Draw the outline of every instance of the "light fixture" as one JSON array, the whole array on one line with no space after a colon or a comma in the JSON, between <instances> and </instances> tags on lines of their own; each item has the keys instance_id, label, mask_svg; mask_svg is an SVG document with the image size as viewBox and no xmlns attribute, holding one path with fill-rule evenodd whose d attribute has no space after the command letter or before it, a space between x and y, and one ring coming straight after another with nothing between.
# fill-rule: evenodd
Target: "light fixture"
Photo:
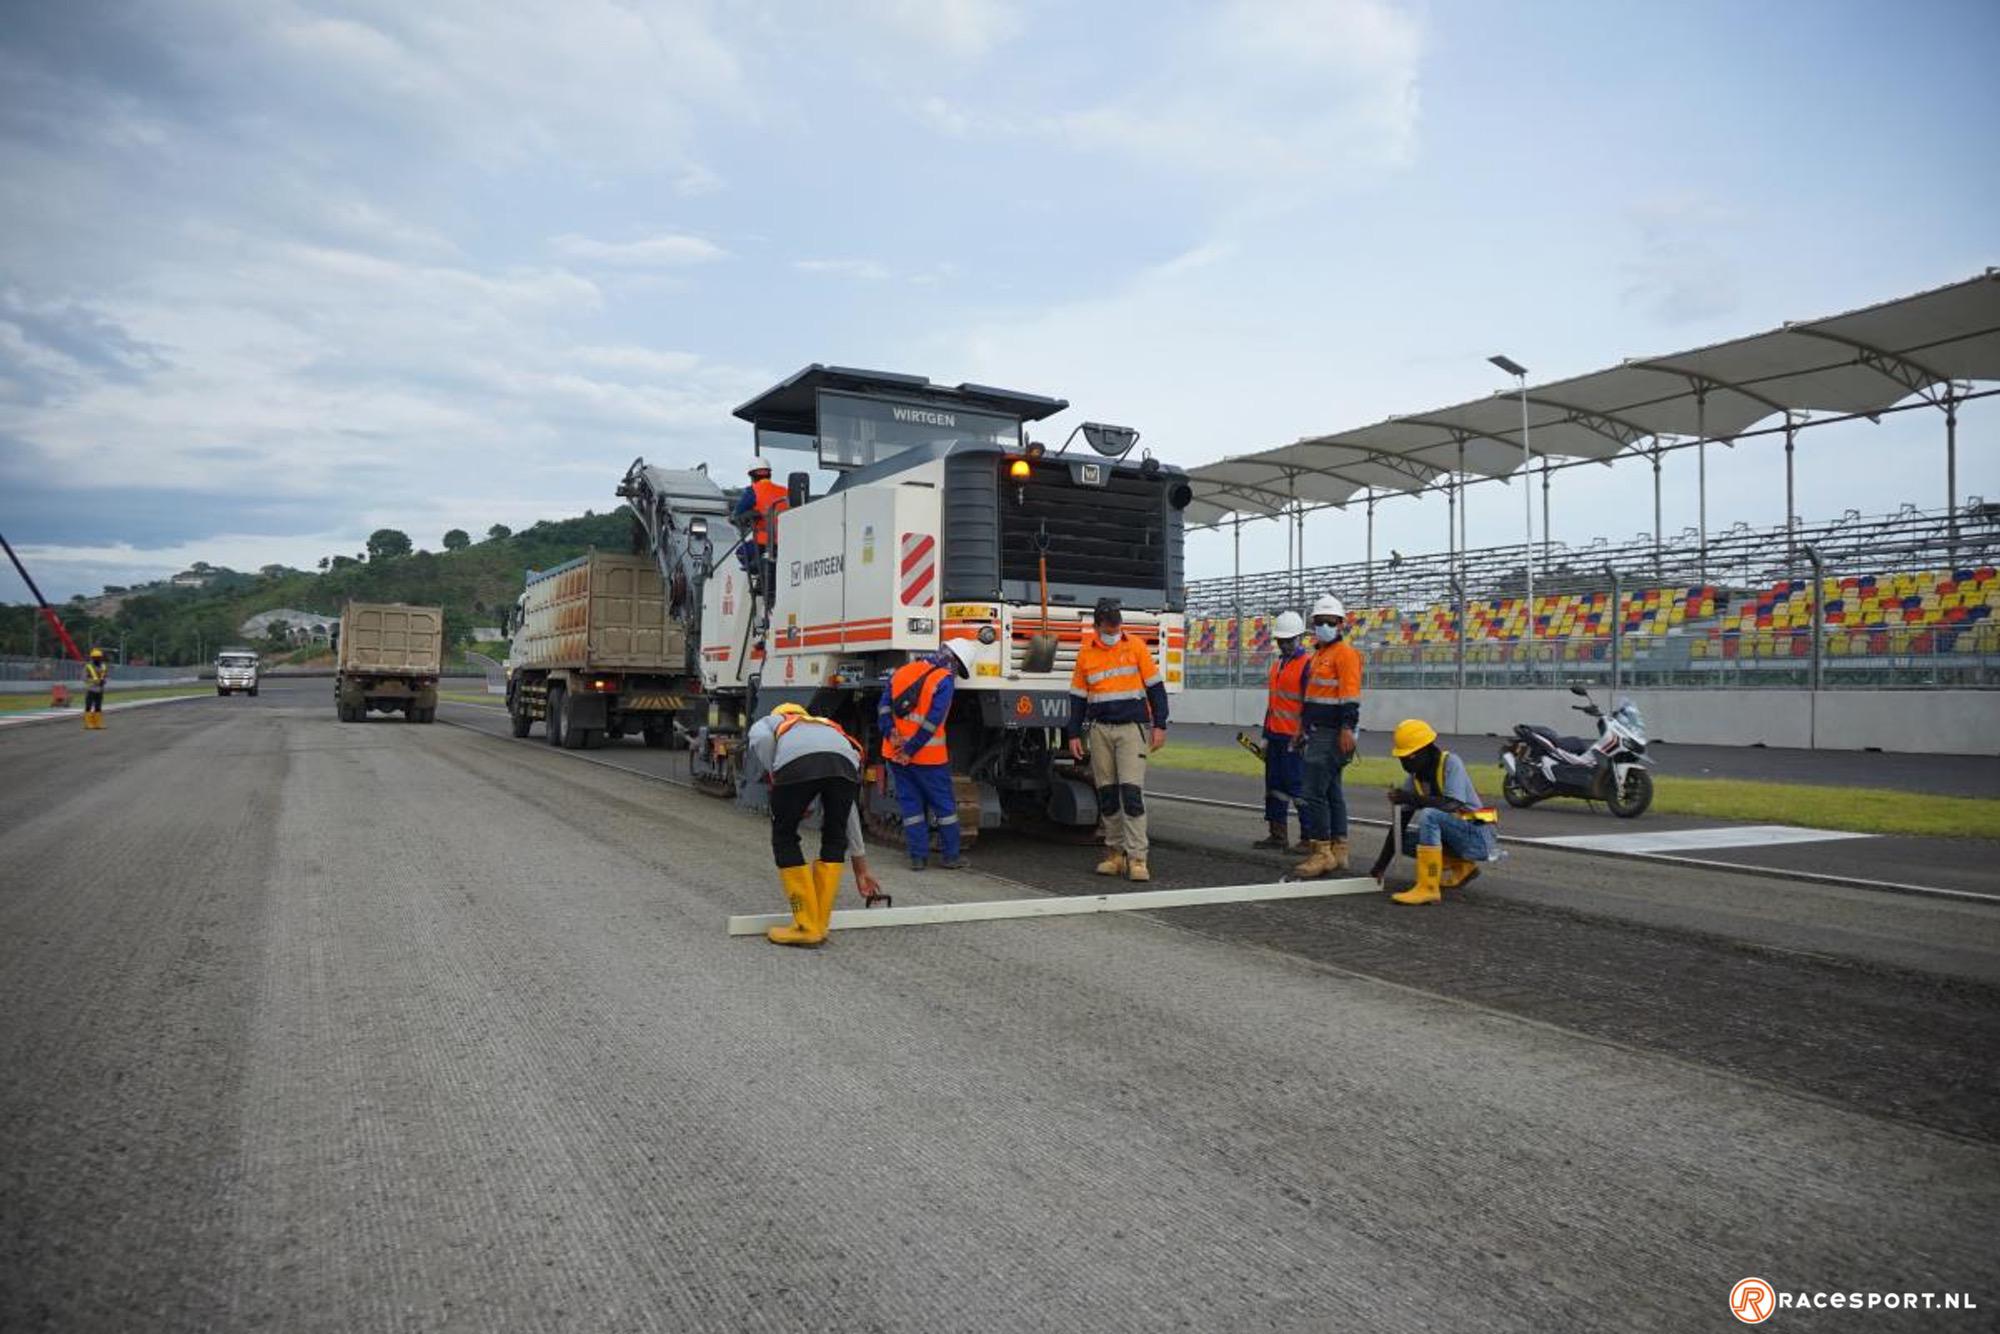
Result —
<instances>
[{"instance_id":1,"label":"light fixture","mask_svg":"<svg viewBox=\"0 0 2000 1334\"><path fill-rule=\"evenodd\" d=\"M1030 478L1032 474L1032 465L1026 458L1016 458L1009 465L1009 476L1016 481L1024 481Z\"/></svg>"},{"instance_id":2,"label":"light fixture","mask_svg":"<svg viewBox=\"0 0 2000 1334\"><path fill-rule=\"evenodd\" d=\"M1517 376L1524 376L1528 373L1526 369L1504 355L1495 355L1487 358L1489 362L1502 370L1506 374Z\"/></svg>"}]
</instances>

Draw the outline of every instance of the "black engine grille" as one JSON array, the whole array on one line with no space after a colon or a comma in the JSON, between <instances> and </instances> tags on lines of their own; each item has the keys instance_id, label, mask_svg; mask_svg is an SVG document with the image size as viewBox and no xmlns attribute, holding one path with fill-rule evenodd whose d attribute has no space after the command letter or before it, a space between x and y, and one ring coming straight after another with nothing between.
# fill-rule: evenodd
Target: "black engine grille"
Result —
<instances>
[{"instance_id":1,"label":"black engine grille","mask_svg":"<svg viewBox=\"0 0 2000 1334\"><path fill-rule=\"evenodd\" d=\"M1040 551L1034 539L1045 529L1048 539L1049 580L1054 583L1150 589L1165 588L1169 578L1167 545L1169 516L1162 480L1115 472L1102 488L1073 483L1066 464L1035 463L1032 476L1023 485L1003 476L1000 484L1001 572L1004 580L1038 580Z\"/></svg>"}]
</instances>

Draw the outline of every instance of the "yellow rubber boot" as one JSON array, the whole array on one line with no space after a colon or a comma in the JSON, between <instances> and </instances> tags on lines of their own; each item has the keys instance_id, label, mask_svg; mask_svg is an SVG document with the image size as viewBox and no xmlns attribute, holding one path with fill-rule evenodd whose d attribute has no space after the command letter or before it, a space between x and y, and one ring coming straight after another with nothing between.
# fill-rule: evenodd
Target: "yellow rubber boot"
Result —
<instances>
[{"instance_id":1,"label":"yellow rubber boot","mask_svg":"<svg viewBox=\"0 0 2000 1334\"><path fill-rule=\"evenodd\" d=\"M1391 895L1393 901L1404 904L1434 903L1441 900L1442 847L1430 845L1420 845L1416 852L1417 880L1410 889Z\"/></svg>"},{"instance_id":2,"label":"yellow rubber boot","mask_svg":"<svg viewBox=\"0 0 2000 1334\"><path fill-rule=\"evenodd\" d=\"M812 868L807 865L780 868L780 877L793 914L793 925L767 929L767 939L776 944L806 948L818 947L825 937L819 923L817 900L818 896Z\"/></svg>"},{"instance_id":3,"label":"yellow rubber boot","mask_svg":"<svg viewBox=\"0 0 2000 1334\"><path fill-rule=\"evenodd\" d=\"M814 862L812 866L816 896L816 926L823 939L829 930L830 918L836 903L845 863Z\"/></svg>"},{"instance_id":4,"label":"yellow rubber boot","mask_svg":"<svg viewBox=\"0 0 2000 1334\"><path fill-rule=\"evenodd\" d=\"M1443 870L1440 883L1442 889L1455 889L1468 883L1480 875L1480 867L1476 862L1446 854L1443 859Z\"/></svg>"}]
</instances>

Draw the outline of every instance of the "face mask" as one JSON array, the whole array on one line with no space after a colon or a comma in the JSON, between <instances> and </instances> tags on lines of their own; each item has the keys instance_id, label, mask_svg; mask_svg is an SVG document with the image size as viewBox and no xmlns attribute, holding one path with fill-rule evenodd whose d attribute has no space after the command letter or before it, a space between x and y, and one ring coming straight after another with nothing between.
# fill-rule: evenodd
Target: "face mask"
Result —
<instances>
[{"instance_id":1,"label":"face mask","mask_svg":"<svg viewBox=\"0 0 2000 1334\"><path fill-rule=\"evenodd\" d=\"M1118 630L1109 630L1101 628L1097 632L1102 644L1107 647L1114 646L1119 643L1122 637L1122 632Z\"/></svg>"},{"instance_id":2,"label":"face mask","mask_svg":"<svg viewBox=\"0 0 2000 1334\"><path fill-rule=\"evenodd\" d=\"M1313 631L1315 641L1322 645L1331 644L1341 637L1341 627L1332 625L1314 624Z\"/></svg>"}]
</instances>

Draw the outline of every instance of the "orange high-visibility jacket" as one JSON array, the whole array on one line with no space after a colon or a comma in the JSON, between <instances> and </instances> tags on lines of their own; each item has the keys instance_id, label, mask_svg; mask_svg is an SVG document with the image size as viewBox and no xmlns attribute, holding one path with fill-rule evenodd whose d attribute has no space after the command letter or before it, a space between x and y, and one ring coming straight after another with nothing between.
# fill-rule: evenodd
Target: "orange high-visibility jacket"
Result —
<instances>
[{"instance_id":1,"label":"orange high-visibility jacket","mask_svg":"<svg viewBox=\"0 0 2000 1334\"><path fill-rule=\"evenodd\" d=\"M789 508L789 493L786 487L768 479L758 479L752 482L755 515L754 540L760 546L768 547L770 543L770 525L775 516Z\"/></svg>"},{"instance_id":2,"label":"orange high-visibility jacket","mask_svg":"<svg viewBox=\"0 0 2000 1334\"><path fill-rule=\"evenodd\" d=\"M1302 728L1305 676L1312 659L1312 654L1300 651L1272 662L1269 674L1267 711L1263 725L1266 732L1275 736L1297 737Z\"/></svg>"},{"instance_id":3,"label":"orange high-visibility jacket","mask_svg":"<svg viewBox=\"0 0 2000 1334\"><path fill-rule=\"evenodd\" d=\"M952 671L922 658L902 665L891 675L885 707L913 688L917 690L914 707L901 715L889 708L890 722L901 756L901 762L916 765L941 765L949 763L949 755L941 719L933 719L933 713L940 691L951 692ZM919 732L926 734L919 741Z\"/></svg>"},{"instance_id":4,"label":"orange high-visibility jacket","mask_svg":"<svg viewBox=\"0 0 2000 1334\"><path fill-rule=\"evenodd\" d=\"M1168 700L1163 677L1147 647L1136 635L1126 631L1115 645L1106 647L1094 632L1086 632L1080 647L1070 685L1071 707L1070 735L1077 734L1085 720L1109 723L1147 723L1164 728L1168 720Z\"/></svg>"},{"instance_id":5,"label":"orange high-visibility jacket","mask_svg":"<svg viewBox=\"0 0 2000 1334\"><path fill-rule=\"evenodd\" d=\"M1307 727L1355 728L1358 724L1363 672L1362 660L1358 651L1343 639L1317 649L1310 657L1305 679L1303 720Z\"/></svg>"}]
</instances>

